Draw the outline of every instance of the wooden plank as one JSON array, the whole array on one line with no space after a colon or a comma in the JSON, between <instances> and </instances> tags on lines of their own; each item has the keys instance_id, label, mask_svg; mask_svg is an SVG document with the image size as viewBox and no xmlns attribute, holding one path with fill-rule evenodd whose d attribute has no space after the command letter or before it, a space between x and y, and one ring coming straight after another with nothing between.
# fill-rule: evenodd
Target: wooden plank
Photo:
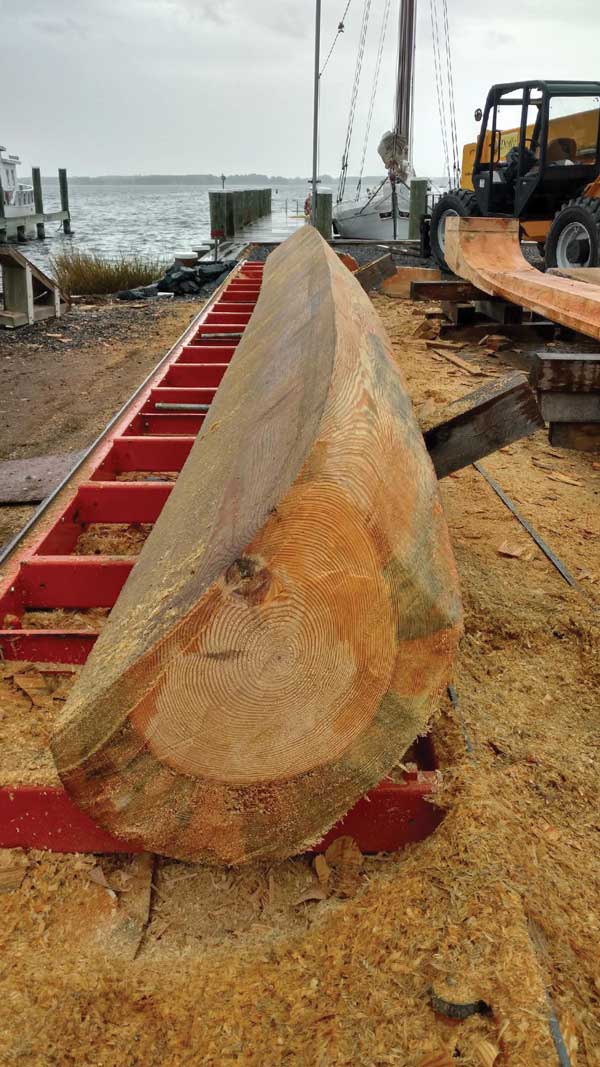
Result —
<instances>
[{"instance_id":1,"label":"wooden plank","mask_svg":"<svg viewBox=\"0 0 600 1067\"><path fill-rule=\"evenodd\" d=\"M600 422L600 393L541 392L540 397L540 407L543 417L547 422L588 423Z\"/></svg>"},{"instance_id":2,"label":"wooden plank","mask_svg":"<svg viewBox=\"0 0 600 1067\"><path fill-rule=\"evenodd\" d=\"M425 441L438 477L442 478L480 459L504 446L531 434L544 424L538 408L535 395L524 374L516 372L501 380L495 380L453 402L437 415L435 425L423 428Z\"/></svg>"},{"instance_id":3,"label":"wooden plank","mask_svg":"<svg viewBox=\"0 0 600 1067\"><path fill-rule=\"evenodd\" d=\"M549 425L549 439L551 445L585 452L600 452L600 424L596 422L590 423L572 423L556 422Z\"/></svg>"},{"instance_id":4,"label":"wooden plank","mask_svg":"<svg viewBox=\"0 0 600 1067\"><path fill-rule=\"evenodd\" d=\"M0 504L16 504L39 503L46 498L75 465L82 456L82 451L23 459L11 460L0 463Z\"/></svg>"},{"instance_id":5,"label":"wooden plank","mask_svg":"<svg viewBox=\"0 0 600 1067\"><path fill-rule=\"evenodd\" d=\"M436 300L460 303L471 300L487 298L487 294L469 282L461 279L450 279L437 281L417 280L411 283L410 290L410 298L415 301L429 301Z\"/></svg>"},{"instance_id":6,"label":"wooden plank","mask_svg":"<svg viewBox=\"0 0 600 1067\"><path fill-rule=\"evenodd\" d=\"M540 391L575 392L589 392L600 391L600 354L574 353L575 354L542 352L534 354L531 378L532 384Z\"/></svg>"},{"instance_id":7,"label":"wooden plank","mask_svg":"<svg viewBox=\"0 0 600 1067\"><path fill-rule=\"evenodd\" d=\"M458 580L434 475L390 341L366 294L313 227L303 226L268 257L258 303L183 469L70 696L51 744L58 770L68 793L100 826L151 851L217 864L292 855L317 841L371 786L380 781L425 727L447 681L461 628Z\"/></svg>"},{"instance_id":8,"label":"wooden plank","mask_svg":"<svg viewBox=\"0 0 600 1067\"><path fill-rule=\"evenodd\" d=\"M396 268L392 257L389 253L358 269L353 276L359 283L366 292L377 289L384 279L395 274Z\"/></svg>"}]
</instances>

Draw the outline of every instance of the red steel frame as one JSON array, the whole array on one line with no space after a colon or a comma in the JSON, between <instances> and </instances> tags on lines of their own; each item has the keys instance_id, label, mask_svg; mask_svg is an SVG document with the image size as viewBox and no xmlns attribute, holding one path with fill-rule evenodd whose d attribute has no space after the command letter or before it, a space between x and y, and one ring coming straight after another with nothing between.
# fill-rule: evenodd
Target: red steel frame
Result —
<instances>
[{"instance_id":1,"label":"red steel frame","mask_svg":"<svg viewBox=\"0 0 600 1067\"><path fill-rule=\"evenodd\" d=\"M31 535L17 545L2 568L0 595L0 658L62 665L84 664L98 635L88 631L28 629L22 625L26 609L113 607L136 558L73 555L73 548L87 523L155 523L173 485L167 481L122 481L122 475L133 471L180 472L204 420L205 414L162 411L155 406L161 402L211 403L256 304L262 280L262 263L241 263L212 297L131 402L73 474L51 505L39 516ZM432 747L425 741L416 747L420 769L407 773L402 783L386 780L361 799L316 848L321 851L340 833L353 836L363 851L392 851L425 837L438 825L442 815L430 801L437 782ZM97 826L72 802L63 788L16 785L0 787L0 847L30 847L70 852L130 852L139 850L130 842L119 840Z\"/></svg>"}]
</instances>

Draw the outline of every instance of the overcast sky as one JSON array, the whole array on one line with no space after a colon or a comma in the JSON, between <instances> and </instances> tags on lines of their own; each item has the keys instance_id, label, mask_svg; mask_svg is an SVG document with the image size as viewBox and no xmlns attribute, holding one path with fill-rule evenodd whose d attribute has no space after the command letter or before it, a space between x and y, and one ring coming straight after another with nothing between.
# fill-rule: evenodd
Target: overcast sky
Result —
<instances>
[{"instance_id":1,"label":"overcast sky","mask_svg":"<svg viewBox=\"0 0 600 1067\"><path fill-rule=\"evenodd\" d=\"M23 159L23 171L37 163L46 175L65 165L71 174L134 173L262 172L307 177L311 167L314 0L0 0L0 39L3 43L0 142ZM475 138L474 112L493 82L536 77L599 78L600 0L448 0L459 142ZM343 148L363 0L351 0L345 28L321 82L320 170L338 174ZM414 155L417 173L439 175L444 173L434 78L429 0L419 0ZM376 149L380 136L391 124L398 1L394 0L364 173L381 172ZM349 171L358 172L384 0L372 0L370 26ZM347 0L323 0L323 54L327 52Z\"/></svg>"}]
</instances>

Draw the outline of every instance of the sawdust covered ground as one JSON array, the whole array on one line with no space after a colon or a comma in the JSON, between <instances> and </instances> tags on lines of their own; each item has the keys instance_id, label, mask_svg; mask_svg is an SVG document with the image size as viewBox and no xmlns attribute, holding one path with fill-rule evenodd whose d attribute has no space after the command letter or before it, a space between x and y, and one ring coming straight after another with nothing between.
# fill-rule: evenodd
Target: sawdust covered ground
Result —
<instances>
[{"instance_id":1,"label":"sawdust covered ground","mask_svg":"<svg viewBox=\"0 0 600 1067\"><path fill-rule=\"evenodd\" d=\"M132 305L108 301L74 305L65 317L12 331L0 330L0 459L15 459L81 450L90 444L173 343L202 305L203 301L185 299ZM0 546L16 534L35 511L34 507L0 507Z\"/></svg>"},{"instance_id":2,"label":"sawdust covered ground","mask_svg":"<svg viewBox=\"0 0 600 1067\"><path fill-rule=\"evenodd\" d=\"M600 539L598 533L599 458L552 450L541 432L529 443L512 446L484 462L580 580L582 593L570 589L472 467L444 481L442 491L462 580L467 624L455 675L459 709L445 704L435 730L444 779L445 820L431 838L395 857L360 858L350 847L313 866L303 858L272 867L221 873L162 859L144 873L139 860L31 854L23 877L23 858L13 857L21 887L1 898L3 977L0 1049L6 1063L165 1066L192 1063L270 1067L286 1064L430 1067L546 1067L560 1062L548 1027L550 996L573 1064L590 1067L600 1064L598 772L593 759L598 737ZM376 299L423 420L436 407L508 368L502 353L490 355L482 347L459 351L475 373L457 367L412 335L424 311L381 298ZM472 1006L466 1019L449 1018L440 1011L442 1002ZM144 930L143 905L152 878L150 920Z\"/></svg>"}]
</instances>

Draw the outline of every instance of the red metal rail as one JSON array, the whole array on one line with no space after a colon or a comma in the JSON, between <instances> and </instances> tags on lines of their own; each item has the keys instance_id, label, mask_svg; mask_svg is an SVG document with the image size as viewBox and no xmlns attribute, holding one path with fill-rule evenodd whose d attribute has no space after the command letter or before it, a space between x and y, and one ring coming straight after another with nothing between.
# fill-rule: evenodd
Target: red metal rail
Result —
<instances>
[{"instance_id":1,"label":"red metal rail","mask_svg":"<svg viewBox=\"0 0 600 1067\"><path fill-rule=\"evenodd\" d=\"M78 539L89 523L155 523L172 488L172 482L128 480L127 475L155 472L155 478L181 470L205 418L204 412L166 411L157 404L210 404L249 320L260 291L263 265L245 262L219 288L145 386L75 472L51 506L39 517L32 536L18 544L4 565L0 587L0 658L58 664L84 664L98 634L88 631L28 628L26 611L59 608L112 608L136 558L73 554ZM392 851L428 835L442 817L430 801L437 782L431 749L423 744L417 749L421 770L408 773L403 783L385 781L363 798L325 838L319 849L341 834L351 834L364 851ZM103 831L76 807L62 788L16 785L0 787L0 847L33 847L64 851L134 851L136 847Z\"/></svg>"}]
</instances>

